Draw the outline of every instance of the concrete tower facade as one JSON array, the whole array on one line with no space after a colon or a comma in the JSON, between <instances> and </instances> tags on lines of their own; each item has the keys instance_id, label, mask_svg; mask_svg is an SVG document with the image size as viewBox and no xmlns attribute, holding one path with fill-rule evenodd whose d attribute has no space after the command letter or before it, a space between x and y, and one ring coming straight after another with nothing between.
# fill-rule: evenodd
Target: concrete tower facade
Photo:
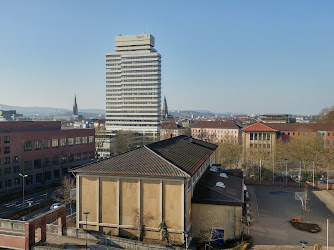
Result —
<instances>
[{"instance_id":1,"label":"concrete tower facade","mask_svg":"<svg viewBox=\"0 0 334 250\"><path fill-rule=\"evenodd\" d=\"M106 129L111 132L115 132L121 130L128 130L144 134L151 134L156 135L160 133L161 105L161 56L154 48L155 44L155 40L153 36L149 34L143 34L139 35L133 35L119 36L115 37L115 52L106 53Z\"/></svg>"}]
</instances>

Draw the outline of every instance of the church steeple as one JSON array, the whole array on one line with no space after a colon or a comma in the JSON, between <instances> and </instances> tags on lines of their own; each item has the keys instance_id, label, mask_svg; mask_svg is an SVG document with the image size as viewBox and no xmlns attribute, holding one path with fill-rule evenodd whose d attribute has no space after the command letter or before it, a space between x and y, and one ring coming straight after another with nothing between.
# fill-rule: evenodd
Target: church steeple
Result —
<instances>
[{"instance_id":1,"label":"church steeple","mask_svg":"<svg viewBox=\"0 0 334 250\"><path fill-rule=\"evenodd\" d=\"M164 95L164 99L162 107L162 114L163 118L167 118L168 116L168 108L166 98Z\"/></svg>"},{"instance_id":2,"label":"church steeple","mask_svg":"<svg viewBox=\"0 0 334 250\"><path fill-rule=\"evenodd\" d=\"M75 97L73 108L73 115L78 115L78 110L76 98L76 94Z\"/></svg>"}]
</instances>

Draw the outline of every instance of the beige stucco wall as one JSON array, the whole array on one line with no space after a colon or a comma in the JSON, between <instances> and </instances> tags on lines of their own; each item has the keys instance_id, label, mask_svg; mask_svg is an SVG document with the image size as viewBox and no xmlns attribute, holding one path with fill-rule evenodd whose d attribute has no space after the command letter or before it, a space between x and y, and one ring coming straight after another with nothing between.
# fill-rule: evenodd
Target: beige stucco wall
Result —
<instances>
[{"instance_id":1,"label":"beige stucco wall","mask_svg":"<svg viewBox=\"0 0 334 250\"><path fill-rule=\"evenodd\" d=\"M82 212L90 212L88 219L88 224L90 229L103 231L107 233L111 230L113 235L119 235L131 237L136 236L137 230L133 229L136 213L140 210L140 216L142 221L147 217L153 217L149 220L146 220L145 225L147 229L145 237L153 239L160 239L160 233L158 229L162 220L166 221L168 228L172 230L171 234L174 241L183 240L183 222L185 213L183 192L184 190L183 179L179 180L169 180L129 178L108 177L102 176L98 177L82 176L78 175L79 187L80 192L79 197L79 223L81 228L85 226L85 217ZM187 200L191 202L191 196Z\"/></svg>"},{"instance_id":2,"label":"beige stucco wall","mask_svg":"<svg viewBox=\"0 0 334 250\"><path fill-rule=\"evenodd\" d=\"M120 179L121 183L120 208L120 224L123 225L134 225L134 215L139 208L139 204L138 199L139 197L138 192L138 179Z\"/></svg>"},{"instance_id":3,"label":"beige stucco wall","mask_svg":"<svg viewBox=\"0 0 334 250\"><path fill-rule=\"evenodd\" d=\"M145 220L146 227L151 227L158 228L160 223L160 218L161 214L160 209L160 181L158 180L142 180L141 183L142 187L141 188L141 211L143 218L143 220ZM147 218L152 217L149 219Z\"/></svg>"},{"instance_id":4,"label":"beige stucco wall","mask_svg":"<svg viewBox=\"0 0 334 250\"><path fill-rule=\"evenodd\" d=\"M88 216L88 221L95 222L97 222L97 178L95 177L80 177L80 190L79 194L80 194L79 200L80 204L80 220L85 220L85 215L82 213L87 212L91 213Z\"/></svg>"},{"instance_id":5,"label":"beige stucco wall","mask_svg":"<svg viewBox=\"0 0 334 250\"><path fill-rule=\"evenodd\" d=\"M191 223L192 219L191 212L192 214L192 208L191 201L192 195L192 191L190 190L187 195L187 204L186 202L187 206L187 229L188 229Z\"/></svg>"},{"instance_id":6,"label":"beige stucco wall","mask_svg":"<svg viewBox=\"0 0 334 250\"><path fill-rule=\"evenodd\" d=\"M224 239L234 238L240 235L241 229L241 222L242 210L241 206L211 205L213 204L202 204L192 203L192 236L198 238L200 230L207 230L212 228L220 228L224 229Z\"/></svg>"},{"instance_id":7,"label":"beige stucco wall","mask_svg":"<svg viewBox=\"0 0 334 250\"><path fill-rule=\"evenodd\" d=\"M182 192L184 192L182 189L181 182L171 181L164 181L163 184L163 218L164 220L167 224L169 228L172 228L178 230L183 230L182 226L182 222L184 218L183 216L182 209L182 203L185 202L181 199L182 197Z\"/></svg>"},{"instance_id":8,"label":"beige stucco wall","mask_svg":"<svg viewBox=\"0 0 334 250\"><path fill-rule=\"evenodd\" d=\"M100 218L99 222L105 223L116 224L117 224L118 198L118 186L117 179L115 178L100 178L100 212L99 214Z\"/></svg>"}]
</instances>

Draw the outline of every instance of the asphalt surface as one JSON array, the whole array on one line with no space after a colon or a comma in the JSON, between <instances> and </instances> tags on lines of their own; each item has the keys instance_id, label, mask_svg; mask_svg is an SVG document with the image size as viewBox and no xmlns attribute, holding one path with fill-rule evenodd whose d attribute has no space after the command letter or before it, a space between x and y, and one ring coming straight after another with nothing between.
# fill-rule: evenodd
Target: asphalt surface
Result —
<instances>
[{"instance_id":1,"label":"asphalt surface","mask_svg":"<svg viewBox=\"0 0 334 250\"><path fill-rule=\"evenodd\" d=\"M14 200L0 204L0 218L4 218L22 210L23 206L23 198L19 198L19 199ZM32 207L34 205L40 204L44 202L52 200L52 194L55 192L56 188L52 188L47 191L42 191L31 195L25 196L24 203L25 201L25 207L28 207L30 201L32 203Z\"/></svg>"},{"instance_id":2,"label":"asphalt surface","mask_svg":"<svg viewBox=\"0 0 334 250\"><path fill-rule=\"evenodd\" d=\"M304 191L303 189L291 188L280 188L253 186L248 186L250 197L250 201L253 225L250 228L250 235L253 236L254 246L269 245L280 245L301 246L299 240L304 240L308 242L310 247L318 243L325 247L327 243L326 238L327 233L326 228L327 219L329 219L329 246L334 246L334 197L327 191L309 191L310 200L309 203L310 210L307 214L306 221L318 224L322 230L320 233L310 233L295 229L289 222L290 219L296 217L301 218L302 214L301 201L295 200L295 192L300 192Z\"/></svg>"}]
</instances>

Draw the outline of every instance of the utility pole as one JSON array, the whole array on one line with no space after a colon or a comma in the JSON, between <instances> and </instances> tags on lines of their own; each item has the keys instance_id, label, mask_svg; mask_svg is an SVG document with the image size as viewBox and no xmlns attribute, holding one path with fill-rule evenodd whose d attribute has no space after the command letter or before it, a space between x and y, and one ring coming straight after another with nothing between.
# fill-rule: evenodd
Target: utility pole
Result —
<instances>
[{"instance_id":1,"label":"utility pole","mask_svg":"<svg viewBox=\"0 0 334 250\"><path fill-rule=\"evenodd\" d=\"M315 164L313 160L313 188L314 190L315 182Z\"/></svg>"},{"instance_id":2,"label":"utility pole","mask_svg":"<svg viewBox=\"0 0 334 250\"><path fill-rule=\"evenodd\" d=\"M87 220L89 213L90 212L84 212L84 213L86 220L86 250L88 246L87 245Z\"/></svg>"},{"instance_id":3,"label":"utility pole","mask_svg":"<svg viewBox=\"0 0 334 250\"><path fill-rule=\"evenodd\" d=\"M261 186L262 175L261 166L262 168L261 164L262 166L261 162L261 158L260 161L260 171L259 175L260 179L259 182Z\"/></svg>"}]
</instances>

